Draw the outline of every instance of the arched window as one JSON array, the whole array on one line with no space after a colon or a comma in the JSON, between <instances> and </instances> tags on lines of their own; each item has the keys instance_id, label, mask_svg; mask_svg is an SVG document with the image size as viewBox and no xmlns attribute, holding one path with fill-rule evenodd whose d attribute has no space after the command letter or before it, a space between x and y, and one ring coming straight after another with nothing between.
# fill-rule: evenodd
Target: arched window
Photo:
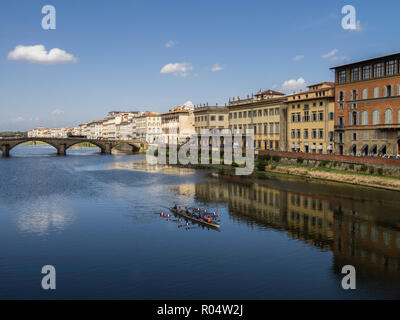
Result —
<instances>
[{"instance_id":1,"label":"arched window","mask_svg":"<svg viewBox=\"0 0 400 320\"><path fill-rule=\"evenodd\" d=\"M378 125L380 122L380 115L378 110L375 110L373 113L373 125Z\"/></svg>"},{"instance_id":2,"label":"arched window","mask_svg":"<svg viewBox=\"0 0 400 320\"><path fill-rule=\"evenodd\" d=\"M392 124L393 120L392 111L391 109L387 109L385 112L385 124Z\"/></svg>"},{"instance_id":3,"label":"arched window","mask_svg":"<svg viewBox=\"0 0 400 320\"><path fill-rule=\"evenodd\" d=\"M379 87L375 87L374 90L374 98L379 98Z\"/></svg>"},{"instance_id":4,"label":"arched window","mask_svg":"<svg viewBox=\"0 0 400 320\"><path fill-rule=\"evenodd\" d=\"M363 111L362 114L362 125L368 125L368 111Z\"/></svg>"},{"instance_id":5,"label":"arched window","mask_svg":"<svg viewBox=\"0 0 400 320\"><path fill-rule=\"evenodd\" d=\"M363 89L362 98L364 99L368 99L368 89Z\"/></svg>"}]
</instances>

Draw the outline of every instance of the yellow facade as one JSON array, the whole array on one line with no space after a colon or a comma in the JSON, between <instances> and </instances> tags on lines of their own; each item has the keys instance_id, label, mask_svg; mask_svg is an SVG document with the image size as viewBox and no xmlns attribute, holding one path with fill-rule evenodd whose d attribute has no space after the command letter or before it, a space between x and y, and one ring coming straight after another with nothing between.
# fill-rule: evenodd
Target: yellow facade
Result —
<instances>
[{"instance_id":1,"label":"yellow facade","mask_svg":"<svg viewBox=\"0 0 400 320\"><path fill-rule=\"evenodd\" d=\"M281 139L281 131L282 129L281 124L286 118L282 117L281 108L286 99L284 94L272 90L268 90L255 95L254 97L243 100L231 100L229 104L229 127L232 132L237 132L245 134L248 129L255 131L254 132L254 148L262 150L281 150L282 146ZM243 141L243 146L245 145L245 141Z\"/></svg>"},{"instance_id":2,"label":"yellow facade","mask_svg":"<svg viewBox=\"0 0 400 320\"><path fill-rule=\"evenodd\" d=\"M334 83L326 82L308 86L308 91L296 93L289 96L286 103L287 113L287 151L309 153L323 153L325 154L332 153L334 149L334 104L335 92Z\"/></svg>"}]
</instances>

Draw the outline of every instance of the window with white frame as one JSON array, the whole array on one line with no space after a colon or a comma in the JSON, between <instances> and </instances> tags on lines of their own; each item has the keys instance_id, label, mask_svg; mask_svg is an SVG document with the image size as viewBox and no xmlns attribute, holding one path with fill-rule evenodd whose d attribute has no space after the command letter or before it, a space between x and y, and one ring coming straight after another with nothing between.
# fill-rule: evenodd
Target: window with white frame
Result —
<instances>
[{"instance_id":1,"label":"window with white frame","mask_svg":"<svg viewBox=\"0 0 400 320\"><path fill-rule=\"evenodd\" d=\"M383 63L378 63L374 65L374 78L376 78L383 77L384 73L383 75L384 68L383 70Z\"/></svg>"},{"instance_id":2,"label":"window with white frame","mask_svg":"<svg viewBox=\"0 0 400 320\"><path fill-rule=\"evenodd\" d=\"M375 87L374 90L374 98L379 98L379 87Z\"/></svg>"},{"instance_id":3,"label":"window with white frame","mask_svg":"<svg viewBox=\"0 0 400 320\"><path fill-rule=\"evenodd\" d=\"M362 125L368 125L368 111L363 111L362 114Z\"/></svg>"},{"instance_id":4,"label":"window with white frame","mask_svg":"<svg viewBox=\"0 0 400 320\"><path fill-rule=\"evenodd\" d=\"M391 60L391 61L386 62L386 76L390 76L395 74L395 68L396 64L395 60Z\"/></svg>"},{"instance_id":5,"label":"window with white frame","mask_svg":"<svg viewBox=\"0 0 400 320\"><path fill-rule=\"evenodd\" d=\"M373 115L372 124L374 125L378 125L380 121L380 114L378 110L374 110L376 111L373 111Z\"/></svg>"},{"instance_id":6,"label":"window with white frame","mask_svg":"<svg viewBox=\"0 0 400 320\"><path fill-rule=\"evenodd\" d=\"M391 109L387 109L385 112L385 124L392 124L393 117L392 116L392 111Z\"/></svg>"},{"instance_id":7,"label":"window with white frame","mask_svg":"<svg viewBox=\"0 0 400 320\"><path fill-rule=\"evenodd\" d=\"M366 80L371 78L371 67L369 64L368 66L364 66L363 69L363 80Z\"/></svg>"},{"instance_id":8,"label":"window with white frame","mask_svg":"<svg viewBox=\"0 0 400 320\"><path fill-rule=\"evenodd\" d=\"M368 99L368 89L364 88L366 89L363 89L362 98L364 99Z\"/></svg>"}]
</instances>

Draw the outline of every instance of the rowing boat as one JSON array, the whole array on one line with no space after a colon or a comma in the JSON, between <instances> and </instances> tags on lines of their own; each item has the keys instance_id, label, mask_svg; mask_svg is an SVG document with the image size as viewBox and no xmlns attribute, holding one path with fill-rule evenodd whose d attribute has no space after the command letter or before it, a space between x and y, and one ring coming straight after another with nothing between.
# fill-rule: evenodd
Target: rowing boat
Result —
<instances>
[{"instance_id":1,"label":"rowing boat","mask_svg":"<svg viewBox=\"0 0 400 320\"><path fill-rule=\"evenodd\" d=\"M199 224L207 226L212 228L216 228L219 229L221 225L214 222L208 222L201 219L196 218L186 214L185 210L181 210L173 208L169 208L171 212L186 219L190 220Z\"/></svg>"}]
</instances>

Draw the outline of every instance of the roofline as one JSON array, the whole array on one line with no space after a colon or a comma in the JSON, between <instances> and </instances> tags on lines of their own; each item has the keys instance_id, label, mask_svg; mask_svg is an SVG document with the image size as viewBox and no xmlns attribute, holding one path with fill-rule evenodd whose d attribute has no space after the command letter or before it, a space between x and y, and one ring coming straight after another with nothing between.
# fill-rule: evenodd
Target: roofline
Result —
<instances>
[{"instance_id":1,"label":"roofline","mask_svg":"<svg viewBox=\"0 0 400 320\"><path fill-rule=\"evenodd\" d=\"M353 65L358 64L375 61L375 60L386 59L390 57L397 56L399 56L400 54L400 52L396 52L398 53L395 53L383 56L372 58L364 60L354 62L342 65L340 65L333 67L329 68L332 70L349 66Z\"/></svg>"}]
</instances>

